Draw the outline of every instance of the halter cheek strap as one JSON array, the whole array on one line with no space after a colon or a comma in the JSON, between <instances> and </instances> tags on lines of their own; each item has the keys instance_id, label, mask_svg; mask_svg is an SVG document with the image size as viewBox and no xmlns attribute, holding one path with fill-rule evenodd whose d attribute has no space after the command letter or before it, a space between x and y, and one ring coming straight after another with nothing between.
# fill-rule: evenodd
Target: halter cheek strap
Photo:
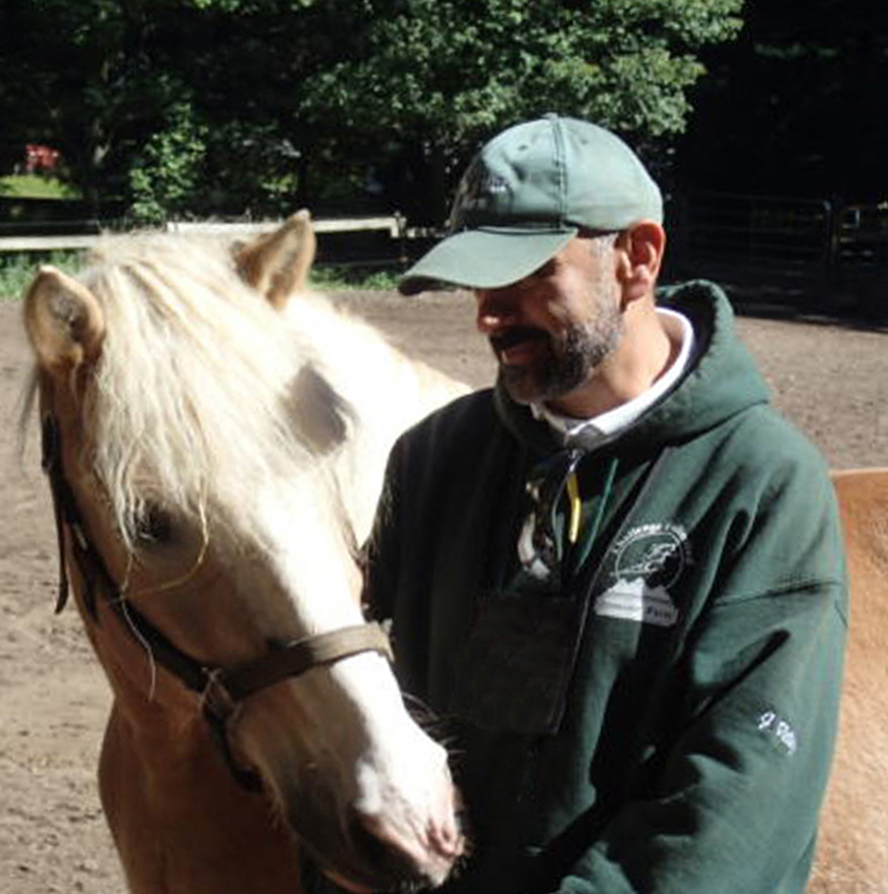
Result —
<instances>
[{"instance_id":1,"label":"halter cheek strap","mask_svg":"<svg viewBox=\"0 0 888 894\"><path fill-rule=\"evenodd\" d=\"M233 776L242 785L251 790L261 789L261 783L255 774L240 767L233 757L228 736L228 725L244 699L257 692L316 667L326 666L345 658L365 652L376 652L392 662L393 658L388 637L377 623L366 623L342 628L291 642L243 665L230 669L201 662L178 647L132 604L126 603L101 554L89 539L85 522L63 468L61 434L56 418L51 413L44 416L42 426L42 467L48 478L53 498L60 566L56 613L66 606L70 587L65 558L65 529L69 531L71 553L84 584L83 598L88 615L96 625L100 623L97 594L102 593L104 603L118 618L129 636L150 649L153 659L199 697L200 706Z\"/></svg>"},{"instance_id":2,"label":"halter cheek strap","mask_svg":"<svg viewBox=\"0 0 888 894\"><path fill-rule=\"evenodd\" d=\"M65 528L72 534L72 545L77 563L83 574L86 586L85 599L87 611L94 621L98 622L97 610L94 597L96 576L101 574L110 582L110 577L99 554L93 550L82 529L80 515L73 492L63 473L61 442L61 437L56 418L50 413L42 420L41 466L49 481L52 494L59 556L59 581L55 612L60 613L67 604L70 587L65 556Z\"/></svg>"}]
</instances>

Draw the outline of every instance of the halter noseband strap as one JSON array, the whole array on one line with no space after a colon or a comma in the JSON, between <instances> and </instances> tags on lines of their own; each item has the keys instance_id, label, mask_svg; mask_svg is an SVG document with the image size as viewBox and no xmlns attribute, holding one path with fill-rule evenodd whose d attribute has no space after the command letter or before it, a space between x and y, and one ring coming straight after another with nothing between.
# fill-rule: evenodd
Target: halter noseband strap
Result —
<instances>
[{"instance_id":1,"label":"halter noseband strap","mask_svg":"<svg viewBox=\"0 0 888 894\"><path fill-rule=\"evenodd\" d=\"M289 677L298 676L314 667L331 664L343 658L365 651L375 651L389 659L393 658L388 638L378 623L366 623L338 629L292 642L263 656L244 666L228 671L223 671L217 681L222 684L235 701L239 701L260 690L275 684Z\"/></svg>"},{"instance_id":2,"label":"halter noseband strap","mask_svg":"<svg viewBox=\"0 0 888 894\"><path fill-rule=\"evenodd\" d=\"M61 433L54 415L46 414L42 427L42 465L49 481L53 499L59 549L60 575L56 611L60 612L67 602L69 586L65 557L64 529L70 530L72 553L84 583L84 601L89 616L98 625L97 591L103 594L105 603L122 622L124 630L141 645L149 648L154 660L198 696L205 717L235 779L250 790L262 787L256 776L235 764L227 735L227 723L243 699L288 678L298 676L315 667L328 665L351 656L372 650L393 661L390 643L383 629L376 623L366 623L342 628L291 642L251 662L231 669L205 664L179 648L132 604L127 603L101 555L87 536L87 530L73 491L63 472Z\"/></svg>"}]
</instances>

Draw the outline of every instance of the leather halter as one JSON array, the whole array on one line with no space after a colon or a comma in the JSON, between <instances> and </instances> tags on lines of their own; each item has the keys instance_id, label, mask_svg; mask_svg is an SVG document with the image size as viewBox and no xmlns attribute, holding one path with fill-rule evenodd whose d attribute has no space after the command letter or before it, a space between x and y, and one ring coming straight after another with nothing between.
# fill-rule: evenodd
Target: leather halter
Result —
<instances>
[{"instance_id":1,"label":"leather halter","mask_svg":"<svg viewBox=\"0 0 888 894\"><path fill-rule=\"evenodd\" d=\"M61 434L55 415L46 414L42 426L42 467L48 478L53 498L60 560L60 574L56 613L60 613L67 603L69 586L65 557L65 529L69 529L71 552L83 580L85 609L95 624L100 624L96 593L102 593L104 603L118 618L132 639L149 648L154 660L198 696L200 706L234 778L248 789L257 790L262 786L257 776L237 765L232 754L227 734L227 723L243 700L254 693L312 669L367 651L376 652L393 661L391 647L387 635L377 623L366 623L342 628L291 642L246 664L231 668L206 664L180 649L132 604L127 602L101 555L89 538L84 519L63 469Z\"/></svg>"}]
</instances>

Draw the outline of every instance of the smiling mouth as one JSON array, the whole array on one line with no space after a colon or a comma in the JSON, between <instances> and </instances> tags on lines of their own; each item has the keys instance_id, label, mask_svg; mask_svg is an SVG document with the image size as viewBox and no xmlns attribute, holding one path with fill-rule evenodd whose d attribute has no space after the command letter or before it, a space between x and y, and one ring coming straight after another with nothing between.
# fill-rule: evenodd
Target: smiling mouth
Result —
<instances>
[{"instance_id":1,"label":"smiling mouth","mask_svg":"<svg viewBox=\"0 0 888 894\"><path fill-rule=\"evenodd\" d=\"M544 331L531 327L514 327L501 334L489 337L489 342L498 360L507 365L520 362L535 352L539 345L546 341L547 335Z\"/></svg>"}]
</instances>

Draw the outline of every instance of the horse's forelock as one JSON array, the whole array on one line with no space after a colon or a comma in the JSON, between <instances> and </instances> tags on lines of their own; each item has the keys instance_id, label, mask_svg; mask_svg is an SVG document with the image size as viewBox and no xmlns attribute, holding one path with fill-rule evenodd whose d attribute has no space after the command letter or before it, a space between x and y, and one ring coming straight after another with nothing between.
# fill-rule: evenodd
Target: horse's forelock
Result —
<instances>
[{"instance_id":1,"label":"horse's forelock","mask_svg":"<svg viewBox=\"0 0 888 894\"><path fill-rule=\"evenodd\" d=\"M294 383L310 361L310 348L283 325L279 316L256 294L242 284L224 252L177 240L116 240L102 247L96 263L83 277L100 302L106 317L107 335L85 411L91 432L91 461L110 496L123 536L131 541L146 485L179 511L202 515L209 501L224 510L213 517L231 517L255 498L257 483L297 473L325 475L317 447L305 433L318 431L316 426L297 425L287 411L292 409Z\"/></svg>"}]
</instances>

